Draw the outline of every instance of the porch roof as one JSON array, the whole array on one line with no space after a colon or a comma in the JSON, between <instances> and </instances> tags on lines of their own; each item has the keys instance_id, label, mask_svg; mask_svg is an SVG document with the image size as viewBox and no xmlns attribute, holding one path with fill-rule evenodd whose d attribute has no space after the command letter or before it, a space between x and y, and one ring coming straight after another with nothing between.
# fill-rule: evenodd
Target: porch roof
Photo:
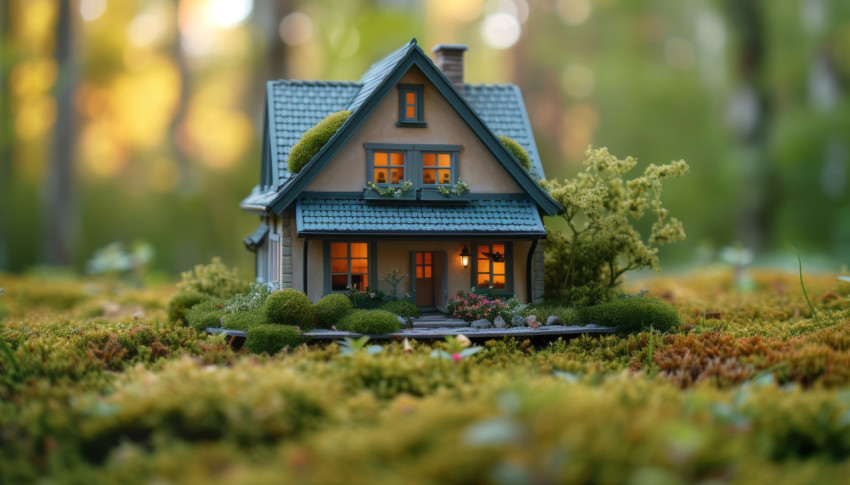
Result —
<instances>
[{"instance_id":1,"label":"porch roof","mask_svg":"<svg viewBox=\"0 0 850 485\"><path fill-rule=\"evenodd\" d=\"M540 237L546 234L536 203L529 199L472 200L462 204L450 205L373 202L358 198L300 198L296 205L296 222L298 235L369 235L382 236L404 235L435 236L519 236Z\"/></svg>"}]
</instances>

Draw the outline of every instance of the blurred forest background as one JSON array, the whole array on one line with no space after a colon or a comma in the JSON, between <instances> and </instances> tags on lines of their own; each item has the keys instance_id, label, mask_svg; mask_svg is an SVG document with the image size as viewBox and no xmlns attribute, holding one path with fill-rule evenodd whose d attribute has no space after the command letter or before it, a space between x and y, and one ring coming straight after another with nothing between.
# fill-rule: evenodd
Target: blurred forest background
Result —
<instances>
[{"instance_id":1,"label":"blurred forest background","mask_svg":"<svg viewBox=\"0 0 850 485\"><path fill-rule=\"evenodd\" d=\"M836 271L850 260L850 5L846 0L372 0L0 0L0 272L61 265L82 272L95 251L113 242L147 242L153 249L149 267L169 276L218 255L251 278L254 260L240 240L255 228L257 220L236 206L258 181L264 82L274 78L357 80L373 62L415 36L426 52L436 43L465 43L467 82L514 83L522 88L548 177L573 177L580 169L586 145L607 146L616 156L637 156L640 166L683 158L691 165L691 174L666 186L665 206L684 222L689 240L664 250L661 262L666 268L709 263L727 248L752 251L758 264L794 263L789 246L796 245L814 266Z\"/></svg>"}]
</instances>

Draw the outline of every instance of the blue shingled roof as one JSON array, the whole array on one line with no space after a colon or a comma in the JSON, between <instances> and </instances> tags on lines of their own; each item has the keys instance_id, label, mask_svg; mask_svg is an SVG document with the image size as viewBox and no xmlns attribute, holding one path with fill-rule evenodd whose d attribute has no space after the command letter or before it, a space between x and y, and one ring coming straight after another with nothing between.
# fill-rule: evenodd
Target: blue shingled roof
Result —
<instances>
[{"instance_id":1,"label":"blue shingled roof","mask_svg":"<svg viewBox=\"0 0 850 485\"><path fill-rule=\"evenodd\" d=\"M292 147L306 131L331 113L347 109L355 113L398 68L400 62L413 51L421 51L413 40L373 64L358 82L290 81L272 81L267 84L268 112L268 140L270 144L270 160L275 186L269 187L257 186L241 204L244 209L253 210L269 207L288 187L293 178L287 167L288 156ZM526 149L531 160L530 180L537 180L545 177L523 100L519 88L513 85L475 85L465 84L465 93L460 93L465 101L483 123L495 134L511 137Z\"/></svg>"},{"instance_id":2,"label":"blue shingled roof","mask_svg":"<svg viewBox=\"0 0 850 485\"><path fill-rule=\"evenodd\" d=\"M293 81L281 81L268 82L267 95L269 99L269 134L271 145L271 160L273 164L273 173L277 178L277 187L284 185L291 175L287 167L288 156L292 147L307 130L332 113L347 109L356 95L361 91L362 84L353 82Z\"/></svg>"},{"instance_id":3,"label":"blue shingled roof","mask_svg":"<svg viewBox=\"0 0 850 485\"><path fill-rule=\"evenodd\" d=\"M520 90L517 86L508 84L490 85L481 84L475 85L465 84L463 96L477 114L496 135L508 136L516 141L528 152L531 164L529 172L536 181L544 177L544 172Z\"/></svg>"},{"instance_id":4,"label":"blue shingled roof","mask_svg":"<svg viewBox=\"0 0 850 485\"><path fill-rule=\"evenodd\" d=\"M299 199L296 205L296 218L298 234L332 235L337 234L406 234L418 233L427 234L442 233L456 235L485 235L489 234L518 235L545 235L545 231L534 200L525 199L475 200L456 205L427 205L396 203L371 203L362 199L328 197Z\"/></svg>"},{"instance_id":5,"label":"blue shingled roof","mask_svg":"<svg viewBox=\"0 0 850 485\"><path fill-rule=\"evenodd\" d=\"M360 107L374 92L393 71L400 60L412 49L416 49L416 43L414 38L411 41L373 64L361 78L359 82L363 87L358 94L353 100L348 109L353 111Z\"/></svg>"}]
</instances>

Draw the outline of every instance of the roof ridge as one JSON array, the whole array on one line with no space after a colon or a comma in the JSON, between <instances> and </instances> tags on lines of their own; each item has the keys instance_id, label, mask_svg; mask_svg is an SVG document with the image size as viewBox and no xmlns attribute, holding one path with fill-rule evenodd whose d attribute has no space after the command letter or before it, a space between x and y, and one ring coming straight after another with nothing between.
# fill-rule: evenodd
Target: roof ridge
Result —
<instances>
[{"instance_id":1,"label":"roof ridge","mask_svg":"<svg viewBox=\"0 0 850 485\"><path fill-rule=\"evenodd\" d=\"M464 85L467 87L509 87L507 88L517 87L517 85L512 83L465 83Z\"/></svg>"},{"instance_id":2,"label":"roof ridge","mask_svg":"<svg viewBox=\"0 0 850 485\"><path fill-rule=\"evenodd\" d=\"M310 80L279 79L267 81L274 85L294 85L317 86L362 86L361 81L352 81L334 80L330 81L324 80Z\"/></svg>"}]
</instances>

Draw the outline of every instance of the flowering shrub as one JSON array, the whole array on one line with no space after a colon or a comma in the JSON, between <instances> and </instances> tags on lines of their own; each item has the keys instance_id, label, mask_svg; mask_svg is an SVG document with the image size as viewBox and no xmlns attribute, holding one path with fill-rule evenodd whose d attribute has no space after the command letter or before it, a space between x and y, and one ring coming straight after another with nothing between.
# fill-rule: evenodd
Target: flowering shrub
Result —
<instances>
[{"instance_id":1,"label":"flowering shrub","mask_svg":"<svg viewBox=\"0 0 850 485\"><path fill-rule=\"evenodd\" d=\"M495 298L491 298L471 292L459 291L458 295L450 299L447 306L449 313L454 317L463 319L470 322L480 319L485 319L492 322L499 314L504 316L508 314L509 305Z\"/></svg>"}]
</instances>

